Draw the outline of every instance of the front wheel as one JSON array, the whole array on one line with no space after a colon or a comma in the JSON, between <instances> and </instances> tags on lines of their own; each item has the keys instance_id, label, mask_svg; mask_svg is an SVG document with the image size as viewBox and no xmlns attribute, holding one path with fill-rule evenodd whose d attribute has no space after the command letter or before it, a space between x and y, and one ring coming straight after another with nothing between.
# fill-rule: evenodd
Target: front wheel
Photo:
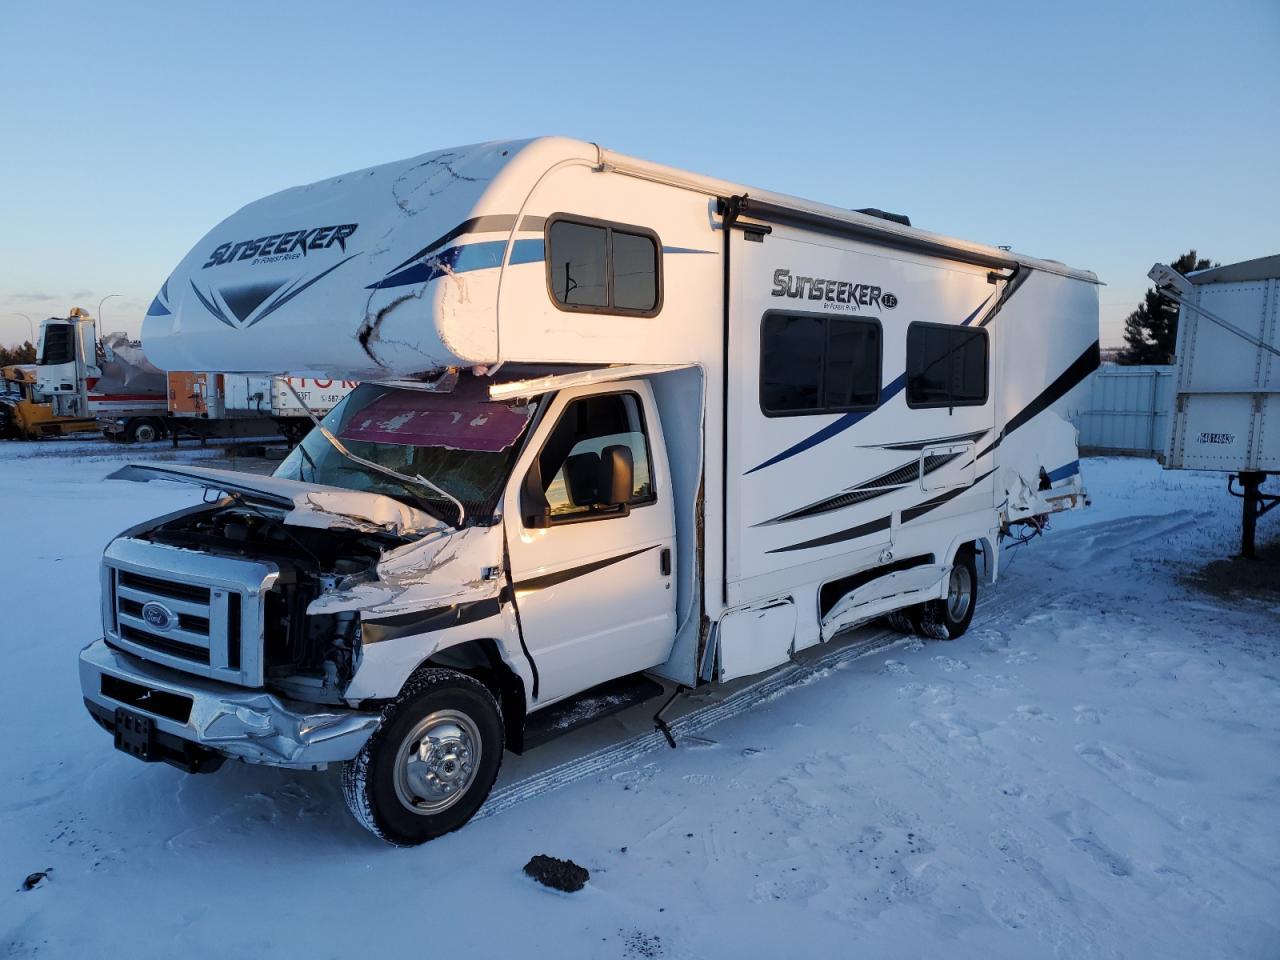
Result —
<instances>
[{"instance_id":1,"label":"front wheel","mask_svg":"<svg viewBox=\"0 0 1280 960\"><path fill-rule=\"evenodd\" d=\"M470 676L451 670L431 668L417 673L407 684L399 698L384 709L382 724L354 759L343 764L342 784L347 806L358 821L378 837L397 846L415 846L461 827L472 817L487 797L498 772L504 748L504 732L500 705L488 688Z\"/></svg>"},{"instance_id":2,"label":"front wheel","mask_svg":"<svg viewBox=\"0 0 1280 960\"><path fill-rule=\"evenodd\" d=\"M978 596L978 582L975 557L972 546L966 545L959 550L954 560L948 579L947 593L945 597L920 604L912 609L912 621L916 634L940 640L950 640L961 636L968 628L972 619Z\"/></svg>"}]
</instances>

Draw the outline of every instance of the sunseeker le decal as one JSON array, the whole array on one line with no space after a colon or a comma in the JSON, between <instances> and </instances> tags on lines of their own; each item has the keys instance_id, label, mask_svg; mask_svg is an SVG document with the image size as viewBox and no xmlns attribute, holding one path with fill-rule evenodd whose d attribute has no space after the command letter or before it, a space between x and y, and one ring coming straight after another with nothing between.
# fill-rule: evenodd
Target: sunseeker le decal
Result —
<instances>
[{"instance_id":1,"label":"sunseeker le decal","mask_svg":"<svg viewBox=\"0 0 1280 960\"><path fill-rule=\"evenodd\" d=\"M859 306L872 306L878 309L894 309L899 301L894 294L885 291L879 286L842 280L793 275L789 269L779 268L773 272L772 296L821 301L825 304Z\"/></svg>"}]
</instances>

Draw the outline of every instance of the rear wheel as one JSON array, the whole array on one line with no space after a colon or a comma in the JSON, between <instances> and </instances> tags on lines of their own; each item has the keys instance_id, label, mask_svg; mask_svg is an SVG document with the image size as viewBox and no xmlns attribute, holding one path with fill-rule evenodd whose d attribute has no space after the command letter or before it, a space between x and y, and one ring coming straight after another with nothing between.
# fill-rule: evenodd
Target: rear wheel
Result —
<instances>
[{"instance_id":1,"label":"rear wheel","mask_svg":"<svg viewBox=\"0 0 1280 960\"><path fill-rule=\"evenodd\" d=\"M965 545L958 551L948 577L947 592L945 597L918 605L911 610L911 618L915 632L920 635L939 640L955 639L966 631L972 619L978 595L978 583L974 551L971 545Z\"/></svg>"},{"instance_id":2,"label":"rear wheel","mask_svg":"<svg viewBox=\"0 0 1280 960\"><path fill-rule=\"evenodd\" d=\"M126 441L132 443L148 443L159 439L161 435L161 430L157 422L151 419L142 419L130 422L126 428L125 435Z\"/></svg>"},{"instance_id":3,"label":"rear wheel","mask_svg":"<svg viewBox=\"0 0 1280 960\"><path fill-rule=\"evenodd\" d=\"M411 846L425 842L464 825L485 801L497 775L504 751L504 733L500 705L488 688L470 676L452 670L428 668L413 676L398 699L383 710L383 722L356 758L343 765L343 796L356 820L380 838L397 846Z\"/></svg>"}]
</instances>

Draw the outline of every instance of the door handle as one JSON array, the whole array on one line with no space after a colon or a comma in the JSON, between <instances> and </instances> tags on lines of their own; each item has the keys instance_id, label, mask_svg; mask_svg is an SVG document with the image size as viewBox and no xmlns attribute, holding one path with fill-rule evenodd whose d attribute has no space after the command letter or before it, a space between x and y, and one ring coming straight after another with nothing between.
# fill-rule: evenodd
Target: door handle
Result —
<instances>
[{"instance_id":1,"label":"door handle","mask_svg":"<svg viewBox=\"0 0 1280 960\"><path fill-rule=\"evenodd\" d=\"M664 547L660 553L660 571L663 576L670 576L671 572L671 549Z\"/></svg>"}]
</instances>

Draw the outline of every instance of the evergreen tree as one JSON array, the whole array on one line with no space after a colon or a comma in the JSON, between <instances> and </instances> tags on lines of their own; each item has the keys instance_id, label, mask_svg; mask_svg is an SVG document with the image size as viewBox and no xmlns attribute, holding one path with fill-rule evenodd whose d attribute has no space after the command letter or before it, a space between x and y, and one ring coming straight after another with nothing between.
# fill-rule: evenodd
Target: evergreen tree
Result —
<instances>
[{"instance_id":1,"label":"evergreen tree","mask_svg":"<svg viewBox=\"0 0 1280 960\"><path fill-rule=\"evenodd\" d=\"M26 341L21 345L13 348L0 346L0 367L14 364L25 364L34 363L36 358L35 346L30 341Z\"/></svg>"},{"instance_id":2,"label":"evergreen tree","mask_svg":"<svg viewBox=\"0 0 1280 960\"><path fill-rule=\"evenodd\" d=\"M1142 304L1126 318L1124 333L1125 346L1117 359L1120 364L1168 364L1173 362L1175 354L1179 306L1159 293L1155 287L1151 287L1146 293ZM1198 257L1196 250L1192 249L1171 262L1170 266L1180 274L1184 274L1217 266L1208 259Z\"/></svg>"}]
</instances>

